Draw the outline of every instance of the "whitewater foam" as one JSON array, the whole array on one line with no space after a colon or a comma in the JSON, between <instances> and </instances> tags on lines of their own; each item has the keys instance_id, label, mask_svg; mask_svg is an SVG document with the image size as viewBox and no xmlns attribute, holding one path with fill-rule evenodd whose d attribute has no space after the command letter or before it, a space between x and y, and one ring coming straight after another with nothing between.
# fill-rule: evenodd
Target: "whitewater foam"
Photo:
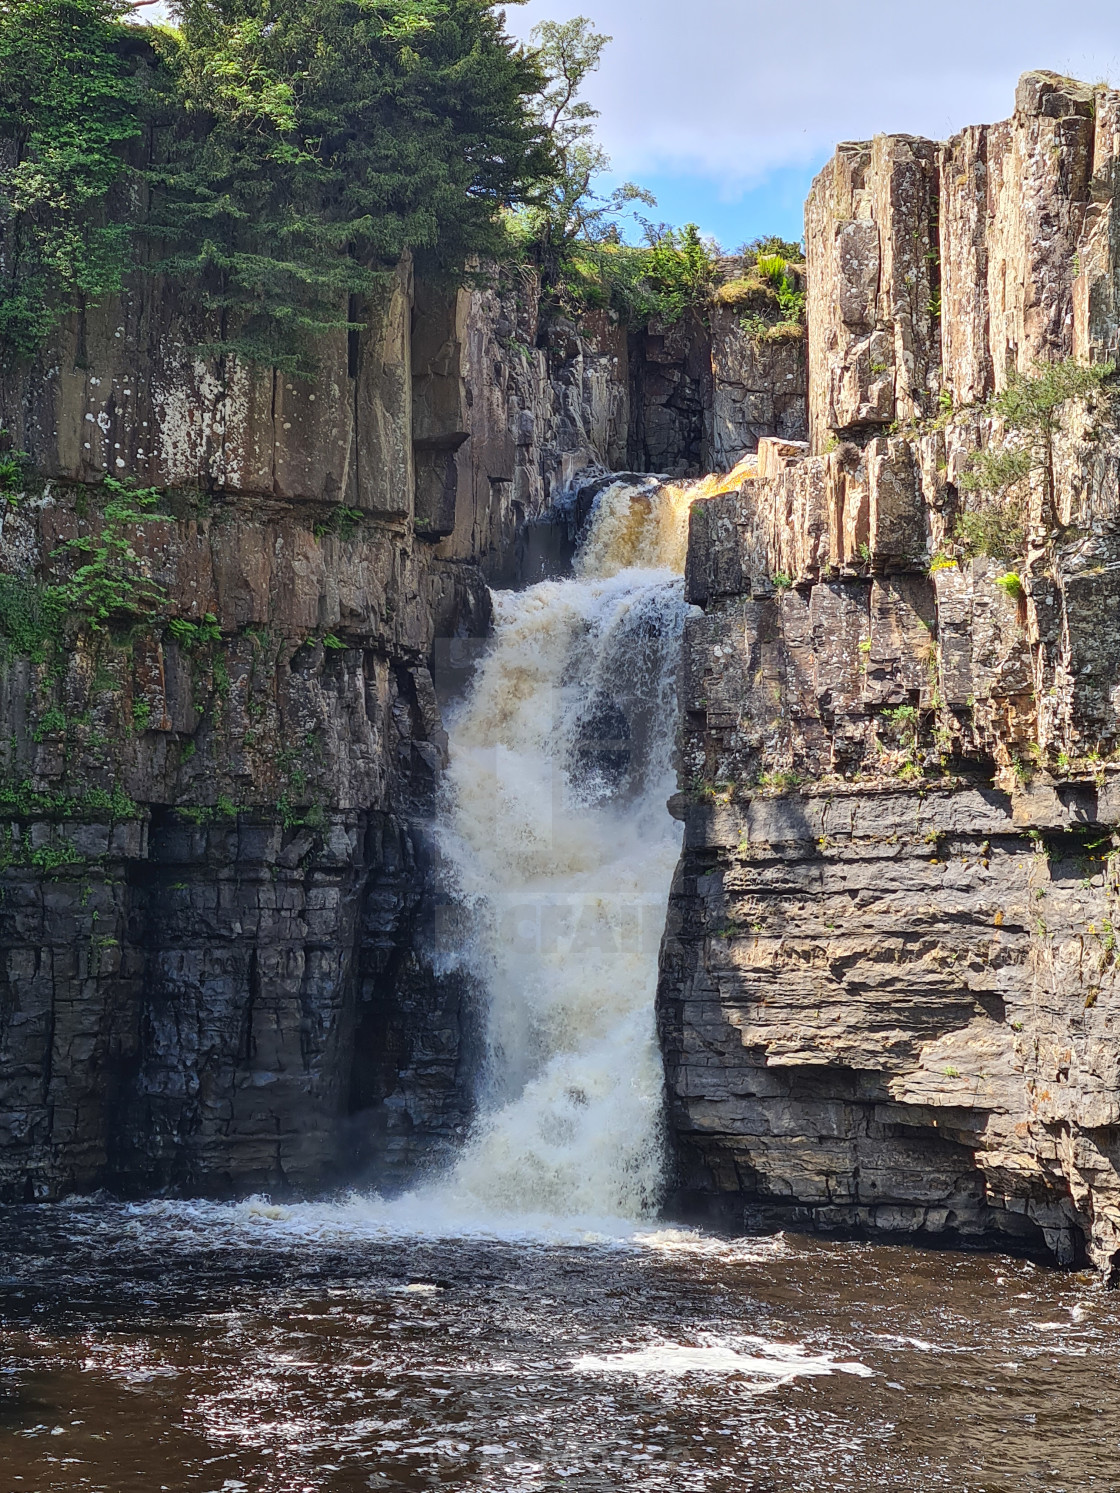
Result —
<instances>
[{"instance_id":1,"label":"whitewater foam","mask_svg":"<svg viewBox=\"0 0 1120 1493\"><path fill-rule=\"evenodd\" d=\"M681 831L665 809L675 785L676 677L686 606L682 581L689 505L707 486L618 481L600 493L571 578L494 595L494 632L463 702L449 717L449 756L436 832L445 887L456 908L442 946L432 950L442 968L459 967L485 994L484 1058L477 1080L478 1118L451 1168L400 1198L355 1194L330 1202L286 1206L255 1198L219 1211L206 1204L178 1205L162 1218L168 1228L234 1239L426 1236L623 1244L657 1212L662 1176L662 1071L653 1016L658 950Z\"/></svg>"},{"instance_id":2,"label":"whitewater foam","mask_svg":"<svg viewBox=\"0 0 1120 1493\"><path fill-rule=\"evenodd\" d=\"M583 1355L572 1363L572 1372L611 1375L680 1377L691 1374L725 1377L734 1375L753 1382L754 1392L763 1392L802 1376L824 1376L841 1373L862 1377L870 1377L874 1371L857 1361L839 1361L825 1355L812 1355L802 1344L778 1343L760 1339L750 1339L741 1342L713 1341L685 1344L663 1341L616 1353Z\"/></svg>"}]
</instances>

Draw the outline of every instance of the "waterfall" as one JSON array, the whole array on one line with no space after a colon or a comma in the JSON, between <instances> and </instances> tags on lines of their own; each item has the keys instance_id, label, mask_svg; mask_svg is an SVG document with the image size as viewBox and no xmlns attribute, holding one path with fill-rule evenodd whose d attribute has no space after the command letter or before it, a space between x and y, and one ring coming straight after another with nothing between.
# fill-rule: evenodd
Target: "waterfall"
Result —
<instances>
[{"instance_id":1,"label":"waterfall","mask_svg":"<svg viewBox=\"0 0 1120 1493\"><path fill-rule=\"evenodd\" d=\"M454 954L486 993L485 1054L476 1124L452 1173L434 1187L444 1203L476 1217L533 1215L572 1220L641 1219L656 1206L661 1178L661 1067L653 1016L658 949L681 833L664 806L675 785L676 670L686 606L682 581L688 505L696 492L688 487L619 481L600 494L571 578L495 594L495 634L464 701L449 721L450 757L439 833L444 865L467 931Z\"/></svg>"}]
</instances>

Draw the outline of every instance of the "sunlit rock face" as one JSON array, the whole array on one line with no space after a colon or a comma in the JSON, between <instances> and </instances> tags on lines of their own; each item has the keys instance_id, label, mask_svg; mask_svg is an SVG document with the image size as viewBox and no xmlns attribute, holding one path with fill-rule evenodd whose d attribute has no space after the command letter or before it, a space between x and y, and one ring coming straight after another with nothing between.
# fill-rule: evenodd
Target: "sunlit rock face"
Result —
<instances>
[{"instance_id":1,"label":"sunlit rock face","mask_svg":"<svg viewBox=\"0 0 1120 1493\"><path fill-rule=\"evenodd\" d=\"M659 1006L682 1199L791 1223L1043 1240L1064 1261L1085 1252L1108 1270L1120 1251L1120 1107L1117 1103L1115 934L1120 811L1119 438L1109 404L1068 404L1018 490L995 501L967 488L972 453L1024 441L985 406L989 397L1049 363L1103 363L1116 355L1118 93L1042 73L1023 77L1010 121L966 130L943 144L901 136L842 146L814 184L807 206L810 455L763 446L757 478L692 508L687 596L703 610L685 628L681 791L671 806L687 826L663 950ZM982 544L960 544L961 521L988 502L995 529Z\"/></svg>"}]
</instances>

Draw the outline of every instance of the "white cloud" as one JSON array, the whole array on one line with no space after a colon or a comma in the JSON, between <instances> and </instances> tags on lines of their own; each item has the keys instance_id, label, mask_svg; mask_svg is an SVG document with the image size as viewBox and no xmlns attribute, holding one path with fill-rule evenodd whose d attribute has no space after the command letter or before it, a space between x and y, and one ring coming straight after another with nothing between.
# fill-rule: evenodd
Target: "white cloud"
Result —
<instances>
[{"instance_id":1,"label":"white cloud","mask_svg":"<svg viewBox=\"0 0 1120 1493\"><path fill-rule=\"evenodd\" d=\"M1077 5L1058 5L1052 0L942 0L936 5L901 4L894 0L801 0L789 5L767 0L567 0L532 0L507 10L508 29L523 37L537 20L583 13L614 39L586 93L601 112L600 136L618 172L640 178L643 171L694 172L736 187L758 181L777 168L820 160L841 140L866 138L878 132L906 132L943 138L970 123L990 122L1011 113L1015 81L1028 68L1048 68L1094 81L1108 75L1120 84L1120 16L1114 0L1077 0Z\"/></svg>"}]
</instances>

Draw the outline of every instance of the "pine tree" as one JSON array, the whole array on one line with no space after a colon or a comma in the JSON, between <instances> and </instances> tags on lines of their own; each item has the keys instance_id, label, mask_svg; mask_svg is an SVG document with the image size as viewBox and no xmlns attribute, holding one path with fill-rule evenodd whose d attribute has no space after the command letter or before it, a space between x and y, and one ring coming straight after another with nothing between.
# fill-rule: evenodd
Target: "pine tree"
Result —
<instances>
[{"instance_id":1,"label":"pine tree","mask_svg":"<svg viewBox=\"0 0 1120 1493\"><path fill-rule=\"evenodd\" d=\"M144 28L122 24L123 0L10 0L0 13L0 137L14 141L15 166L0 169L0 339L10 355L31 352L60 314L119 288L141 232L145 238L144 264L186 287L193 302L216 313L218 343L287 368L304 367L314 334L361 317L361 299L407 248L415 251L429 273L461 274L468 260L498 247L498 209L526 199L556 167L531 101L544 82L535 61L509 38L491 0L178 0L176 28ZM143 129L154 145L141 174L129 167L127 146ZM114 191L130 173L141 191Z\"/></svg>"},{"instance_id":2,"label":"pine tree","mask_svg":"<svg viewBox=\"0 0 1120 1493\"><path fill-rule=\"evenodd\" d=\"M364 294L407 247L432 271L461 271L468 258L496 247L495 214L549 168L548 152L526 102L541 82L537 69L504 34L500 17L485 0L180 0L180 31L161 42L177 100L185 103L187 128L173 120L167 164L154 173L152 230L169 250L162 266L181 279L195 279L205 303L225 310L230 344L279 364L298 365L301 335L348 323L348 297Z\"/></svg>"}]
</instances>

